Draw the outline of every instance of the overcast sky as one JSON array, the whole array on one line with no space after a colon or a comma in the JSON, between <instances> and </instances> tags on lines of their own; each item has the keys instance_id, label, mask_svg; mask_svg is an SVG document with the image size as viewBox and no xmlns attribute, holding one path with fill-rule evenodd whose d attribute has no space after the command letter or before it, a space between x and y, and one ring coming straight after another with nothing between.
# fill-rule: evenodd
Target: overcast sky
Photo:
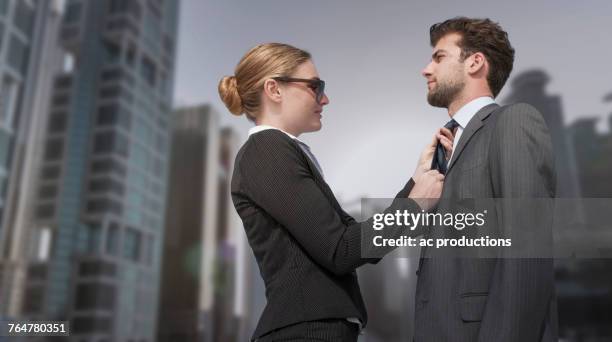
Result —
<instances>
[{"instance_id":1,"label":"overcast sky","mask_svg":"<svg viewBox=\"0 0 612 342\"><path fill-rule=\"evenodd\" d=\"M420 72L430 59L429 28L432 24L454 16L488 17L500 23L507 32L516 52L513 76L534 68L542 69L551 76L547 93L561 95L566 124L585 116L607 117L612 110L612 102L604 103L603 97L612 91L612 0L582 2L565 0L536 2L532 1L407 1L325 0L298 1L288 0L181 0L178 60L175 88L175 102L177 106L210 103L216 108L224 125L233 126L244 139L251 124L243 117L234 117L226 110L217 93L218 80L224 75L231 75L239 59L254 45L265 42L285 42L310 51L322 79L326 80L326 90L331 102L323 111L323 130L301 136L310 146L322 165L327 181L342 201L349 201L363 196L392 197L412 174L419 152L437 128L449 120L446 110L430 107L426 101L426 84ZM512 77L498 98L503 99L510 89Z\"/></svg>"}]
</instances>

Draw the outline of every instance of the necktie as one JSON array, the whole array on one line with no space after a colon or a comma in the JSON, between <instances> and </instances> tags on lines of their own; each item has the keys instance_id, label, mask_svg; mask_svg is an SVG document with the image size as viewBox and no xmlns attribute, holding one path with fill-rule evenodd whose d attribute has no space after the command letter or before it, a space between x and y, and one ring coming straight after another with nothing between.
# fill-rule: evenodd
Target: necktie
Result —
<instances>
[{"instance_id":1,"label":"necktie","mask_svg":"<svg viewBox=\"0 0 612 342\"><path fill-rule=\"evenodd\" d=\"M432 159L431 169L436 169L442 174L446 174L448 167L448 162L446 158L446 153L444 148L442 144L438 140L435 153ZM448 123L443 126L450 130L454 136L455 128L459 127L459 124L452 118Z\"/></svg>"},{"instance_id":2,"label":"necktie","mask_svg":"<svg viewBox=\"0 0 612 342\"><path fill-rule=\"evenodd\" d=\"M301 148L314 164L317 169L323 178L323 172L316 158L312 152L310 150L309 146L299 140L296 139L296 140Z\"/></svg>"}]
</instances>

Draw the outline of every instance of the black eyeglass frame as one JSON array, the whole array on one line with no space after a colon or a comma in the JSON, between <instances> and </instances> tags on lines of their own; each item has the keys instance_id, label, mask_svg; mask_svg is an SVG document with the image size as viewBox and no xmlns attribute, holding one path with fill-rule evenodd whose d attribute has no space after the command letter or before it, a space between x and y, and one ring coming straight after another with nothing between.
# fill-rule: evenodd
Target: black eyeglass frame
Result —
<instances>
[{"instance_id":1,"label":"black eyeglass frame","mask_svg":"<svg viewBox=\"0 0 612 342\"><path fill-rule=\"evenodd\" d=\"M309 79L295 78L283 76L273 77L274 80L282 82L295 82L308 83L309 88L311 88L315 93L315 98L317 103L320 104L324 93L325 85L325 81L318 79Z\"/></svg>"}]
</instances>

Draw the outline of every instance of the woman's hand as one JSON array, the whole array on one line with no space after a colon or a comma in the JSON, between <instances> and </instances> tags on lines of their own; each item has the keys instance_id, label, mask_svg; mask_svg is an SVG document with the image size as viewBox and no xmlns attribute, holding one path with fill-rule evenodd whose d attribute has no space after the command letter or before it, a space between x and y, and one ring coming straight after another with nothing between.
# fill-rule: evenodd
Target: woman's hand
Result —
<instances>
[{"instance_id":1,"label":"woman's hand","mask_svg":"<svg viewBox=\"0 0 612 342\"><path fill-rule=\"evenodd\" d=\"M429 170L423 173L420 177L414 180L415 184L407 198L415 200L422 210L428 211L436 205L440 198L443 186L444 176L436 170Z\"/></svg>"},{"instance_id":2,"label":"woman's hand","mask_svg":"<svg viewBox=\"0 0 612 342\"><path fill-rule=\"evenodd\" d=\"M449 129L445 128L439 128L437 132L434 135L432 140L429 145L425 147L421 154L414 173L412 178L416 182L424 173L429 171L431 167L432 159L435 153L438 141L440 141L446 152L447 161L449 159L452 153L453 149L453 142L454 138L452 133Z\"/></svg>"}]
</instances>

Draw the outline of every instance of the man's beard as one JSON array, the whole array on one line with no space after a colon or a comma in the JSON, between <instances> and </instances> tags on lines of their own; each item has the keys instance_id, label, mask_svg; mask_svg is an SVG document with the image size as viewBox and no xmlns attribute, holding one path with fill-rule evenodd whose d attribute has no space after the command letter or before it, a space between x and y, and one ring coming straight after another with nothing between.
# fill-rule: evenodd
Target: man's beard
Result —
<instances>
[{"instance_id":1,"label":"man's beard","mask_svg":"<svg viewBox=\"0 0 612 342\"><path fill-rule=\"evenodd\" d=\"M449 106L463 89L465 85L464 79L456 79L444 83L440 83L436 82L436 86L428 92L427 99L429 104L435 107L448 108Z\"/></svg>"}]
</instances>

